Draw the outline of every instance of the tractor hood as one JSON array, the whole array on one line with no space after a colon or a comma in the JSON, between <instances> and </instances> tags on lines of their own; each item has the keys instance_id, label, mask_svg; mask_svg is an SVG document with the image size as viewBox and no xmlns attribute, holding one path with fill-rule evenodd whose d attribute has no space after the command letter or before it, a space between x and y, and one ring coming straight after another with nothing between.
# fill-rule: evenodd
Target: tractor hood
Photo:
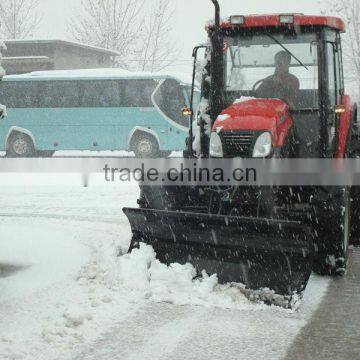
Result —
<instances>
[{"instance_id":1,"label":"tractor hood","mask_svg":"<svg viewBox=\"0 0 360 360\"><path fill-rule=\"evenodd\" d=\"M286 137L286 133L292 125L291 115L290 114L288 105L284 101L277 99L269 99L253 98L255 99L248 100L234 104L224 110L218 117L214 124L213 131L221 132L230 131L236 132L239 131L269 131L272 135L274 147L279 147L283 145Z\"/></svg>"}]
</instances>

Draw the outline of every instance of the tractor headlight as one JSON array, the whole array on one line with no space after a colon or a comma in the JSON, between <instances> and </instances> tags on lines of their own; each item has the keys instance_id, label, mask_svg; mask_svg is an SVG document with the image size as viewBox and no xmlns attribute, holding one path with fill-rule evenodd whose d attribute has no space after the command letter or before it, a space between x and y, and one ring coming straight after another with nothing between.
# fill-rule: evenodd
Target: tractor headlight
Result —
<instances>
[{"instance_id":1,"label":"tractor headlight","mask_svg":"<svg viewBox=\"0 0 360 360\"><path fill-rule=\"evenodd\" d=\"M210 142L210 156L213 157L218 158L222 158L223 156L223 148L220 136L215 132L212 132Z\"/></svg>"},{"instance_id":2,"label":"tractor headlight","mask_svg":"<svg viewBox=\"0 0 360 360\"><path fill-rule=\"evenodd\" d=\"M272 150L272 137L270 133L269 132L265 132L259 136L255 144L253 152L253 157L256 158L264 158L270 155Z\"/></svg>"}]
</instances>

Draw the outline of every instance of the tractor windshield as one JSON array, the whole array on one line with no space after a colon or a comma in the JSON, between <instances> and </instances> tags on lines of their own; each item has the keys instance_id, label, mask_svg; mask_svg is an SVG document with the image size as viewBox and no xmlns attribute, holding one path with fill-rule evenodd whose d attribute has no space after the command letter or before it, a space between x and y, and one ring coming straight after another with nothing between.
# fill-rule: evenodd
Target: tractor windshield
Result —
<instances>
[{"instance_id":1,"label":"tractor windshield","mask_svg":"<svg viewBox=\"0 0 360 360\"><path fill-rule=\"evenodd\" d=\"M226 38L226 87L228 92L236 93L240 96L250 96L268 98L280 98L289 104L291 108L296 110L307 109L318 109L318 56L316 36L312 34L304 34L292 36L278 34L269 36L265 35L246 37L238 35Z\"/></svg>"}]
</instances>

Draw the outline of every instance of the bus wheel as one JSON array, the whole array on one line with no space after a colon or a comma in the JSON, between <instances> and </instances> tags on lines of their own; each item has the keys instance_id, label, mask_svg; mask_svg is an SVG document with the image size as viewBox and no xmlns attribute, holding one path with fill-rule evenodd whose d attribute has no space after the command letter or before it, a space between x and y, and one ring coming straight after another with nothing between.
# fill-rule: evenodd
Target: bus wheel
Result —
<instances>
[{"instance_id":1,"label":"bus wheel","mask_svg":"<svg viewBox=\"0 0 360 360\"><path fill-rule=\"evenodd\" d=\"M34 144L32 140L28 135L20 133L15 133L17 134L12 135L9 140L9 144L7 152L7 156L10 157L31 157L35 155L35 149Z\"/></svg>"},{"instance_id":2,"label":"bus wheel","mask_svg":"<svg viewBox=\"0 0 360 360\"><path fill-rule=\"evenodd\" d=\"M137 158L153 158L157 156L158 156L159 151L159 147L157 142L154 137L145 133L139 133L134 140L132 148Z\"/></svg>"}]
</instances>

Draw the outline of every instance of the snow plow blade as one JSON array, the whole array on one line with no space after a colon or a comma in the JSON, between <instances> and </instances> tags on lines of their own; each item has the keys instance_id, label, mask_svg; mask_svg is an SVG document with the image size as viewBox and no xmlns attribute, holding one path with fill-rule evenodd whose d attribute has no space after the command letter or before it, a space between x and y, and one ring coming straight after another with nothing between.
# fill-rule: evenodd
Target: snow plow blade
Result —
<instances>
[{"instance_id":1,"label":"snow plow blade","mask_svg":"<svg viewBox=\"0 0 360 360\"><path fill-rule=\"evenodd\" d=\"M273 220L195 213L146 209L135 209L125 208L124 211L130 222L133 234L133 238L130 251L141 242L152 245L160 261L169 264L174 262L183 263L191 262L199 272L206 270L209 275L217 274L220 283L243 283L249 290L269 289L280 295L290 296L295 293L299 294L305 289L312 270L312 238L310 228L298 222Z\"/></svg>"}]
</instances>

